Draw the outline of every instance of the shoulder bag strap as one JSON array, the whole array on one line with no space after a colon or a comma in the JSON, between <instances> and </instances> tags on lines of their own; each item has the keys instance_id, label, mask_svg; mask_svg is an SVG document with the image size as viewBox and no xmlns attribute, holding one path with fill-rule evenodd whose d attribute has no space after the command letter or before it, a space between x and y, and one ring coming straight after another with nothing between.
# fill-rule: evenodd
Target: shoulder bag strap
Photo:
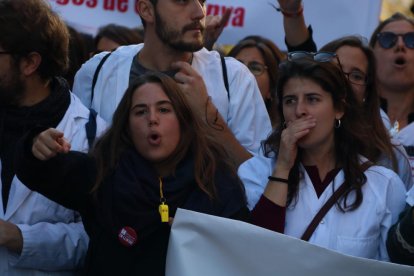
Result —
<instances>
[{"instance_id":1,"label":"shoulder bag strap","mask_svg":"<svg viewBox=\"0 0 414 276\"><path fill-rule=\"evenodd\" d=\"M228 100L230 100L229 87L228 79L227 70L225 59L220 53L221 62L222 66L222 68L224 83L225 87L227 91Z\"/></svg>"},{"instance_id":2,"label":"shoulder bag strap","mask_svg":"<svg viewBox=\"0 0 414 276\"><path fill-rule=\"evenodd\" d=\"M91 92L91 98L90 103L92 107L92 103L94 95L94 90L97 80L99 73L103 65L107 59L112 53L112 51L108 53L101 59L101 60L98 65L93 76Z\"/></svg>"},{"instance_id":3,"label":"shoulder bag strap","mask_svg":"<svg viewBox=\"0 0 414 276\"><path fill-rule=\"evenodd\" d=\"M346 192L347 188L344 182L332 195L319 211L315 216L305 231L301 238L301 239L305 241L309 241L310 238L315 230L322 219L340 197ZM361 167L364 171L369 168L372 164L372 162L368 161L361 165Z\"/></svg>"}]
</instances>

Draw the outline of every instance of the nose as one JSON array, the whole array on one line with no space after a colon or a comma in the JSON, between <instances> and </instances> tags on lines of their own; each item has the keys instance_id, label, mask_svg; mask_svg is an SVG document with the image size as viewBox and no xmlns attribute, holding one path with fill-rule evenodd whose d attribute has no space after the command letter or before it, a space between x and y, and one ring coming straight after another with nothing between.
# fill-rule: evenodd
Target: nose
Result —
<instances>
[{"instance_id":1,"label":"nose","mask_svg":"<svg viewBox=\"0 0 414 276\"><path fill-rule=\"evenodd\" d=\"M192 19L195 20L199 20L203 19L206 15L206 13L205 6L203 1L195 0L193 0L193 2L192 9L193 7L192 14Z\"/></svg>"},{"instance_id":2,"label":"nose","mask_svg":"<svg viewBox=\"0 0 414 276\"><path fill-rule=\"evenodd\" d=\"M154 110L150 110L148 116L148 123L150 127L156 125L160 124L159 123L159 120L158 115Z\"/></svg>"},{"instance_id":3,"label":"nose","mask_svg":"<svg viewBox=\"0 0 414 276\"><path fill-rule=\"evenodd\" d=\"M295 114L296 112L296 117L299 118L306 116L308 114L306 105L304 101L300 100L299 99L296 105Z\"/></svg>"},{"instance_id":4,"label":"nose","mask_svg":"<svg viewBox=\"0 0 414 276\"><path fill-rule=\"evenodd\" d=\"M396 47L398 49L404 49L405 45L405 44L403 40L403 36L401 35L400 34L397 38Z\"/></svg>"}]
</instances>

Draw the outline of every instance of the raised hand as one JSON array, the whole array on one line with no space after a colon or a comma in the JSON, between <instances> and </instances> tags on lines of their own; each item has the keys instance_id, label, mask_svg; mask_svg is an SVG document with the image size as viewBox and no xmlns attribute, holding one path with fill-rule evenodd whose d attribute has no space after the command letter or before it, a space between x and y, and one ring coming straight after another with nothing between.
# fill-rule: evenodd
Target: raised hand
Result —
<instances>
[{"instance_id":1,"label":"raised hand","mask_svg":"<svg viewBox=\"0 0 414 276\"><path fill-rule=\"evenodd\" d=\"M38 135L33 139L32 153L37 159L42 160L48 160L53 157L60 153L66 153L71 149L71 144L64 138L64 134L58 130L53 128L49 128Z\"/></svg>"},{"instance_id":2,"label":"raised hand","mask_svg":"<svg viewBox=\"0 0 414 276\"><path fill-rule=\"evenodd\" d=\"M180 61L172 64L172 68L180 70L174 77L178 83L183 93L187 99L193 111L202 116L205 116L206 107L208 100L208 96L206 87L203 78L192 68L190 64Z\"/></svg>"},{"instance_id":3,"label":"raised hand","mask_svg":"<svg viewBox=\"0 0 414 276\"><path fill-rule=\"evenodd\" d=\"M210 50L212 49L214 44L217 40L218 38L221 34L225 26L226 26L231 14L231 9L226 9L225 13L221 16L217 15L210 15L206 17L206 28L204 34L204 47Z\"/></svg>"},{"instance_id":4,"label":"raised hand","mask_svg":"<svg viewBox=\"0 0 414 276\"><path fill-rule=\"evenodd\" d=\"M305 137L316 124L316 120L311 116L305 116L307 117L300 118L294 121L287 122L287 127L282 132L281 139L277 161L277 165L278 169L290 171L294 164L297 154L298 142L301 138Z\"/></svg>"},{"instance_id":5,"label":"raised hand","mask_svg":"<svg viewBox=\"0 0 414 276\"><path fill-rule=\"evenodd\" d=\"M295 13L300 10L302 4L302 0L278 0L279 6L282 11L289 13Z\"/></svg>"}]
</instances>

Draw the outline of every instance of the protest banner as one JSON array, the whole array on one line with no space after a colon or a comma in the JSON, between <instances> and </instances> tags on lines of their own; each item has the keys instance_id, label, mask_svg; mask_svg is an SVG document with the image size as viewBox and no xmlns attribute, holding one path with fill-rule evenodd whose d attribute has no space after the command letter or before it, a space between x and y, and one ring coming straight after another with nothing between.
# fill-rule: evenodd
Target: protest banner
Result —
<instances>
[{"instance_id":1,"label":"protest banner","mask_svg":"<svg viewBox=\"0 0 414 276\"><path fill-rule=\"evenodd\" d=\"M245 276L257 275L264 276L284 275L295 276L311 275L326 276L363 276L367 275L384 276L394 275L403 276L414 276L414 267L349 256L320 247L316 246L304 241L243 222L204 214L178 208L171 231L166 266L166 276L196 275L201 276L226 276L230 275Z\"/></svg>"},{"instance_id":2,"label":"protest banner","mask_svg":"<svg viewBox=\"0 0 414 276\"><path fill-rule=\"evenodd\" d=\"M304 12L307 24L311 24L314 30L314 38L319 47L331 40L345 35L358 34L368 38L378 23L381 7L381 0L362 1L358 0L335 0L331 1L321 0L304 0ZM229 22L218 41L222 45L232 45L247 35L261 35L274 41L281 48L285 50L282 14L273 8L272 4L277 6L277 0L209 0L205 3L207 15L222 15L227 8L232 10ZM94 35L100 26L112 23L133 27L141 26L141 22L137 12L135 4L136 0L49 0L52 6L64 19L70 25L80 31Z\"/></svg>"}]
</instances>

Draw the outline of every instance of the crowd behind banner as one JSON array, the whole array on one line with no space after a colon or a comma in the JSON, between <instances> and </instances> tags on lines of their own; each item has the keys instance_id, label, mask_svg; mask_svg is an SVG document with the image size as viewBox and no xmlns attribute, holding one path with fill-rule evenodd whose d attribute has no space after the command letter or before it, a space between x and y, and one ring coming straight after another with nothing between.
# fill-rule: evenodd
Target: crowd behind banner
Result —
<instances>
[{"instance_id":1,"label":"crowd behind banner","mask_svg":"<svg viewBox=\"0 0 414 276\"><path fill-rule=\"evenodd\" d=\"M116 1L81 1L55 0L52 6L45 0L0 0L0 158L1 162L0 247L0 275L128 275L132 274L165 275L170 235L176 212L180 208L228 220L238 220L262 228L349 256L414 266L414 107L414 18L397 13L375 26L366 40L356 28L357 35L340 34L320 47L315 37L327 35L326 26L315 24L308 16L315 7L299 0L279 0L267 4L267 11L277 15L278 20L265 22L258 20L246 36L242 37L228 53L221 48L220 39L229 30L250 21L247 10L221 8L221 15L214 15L215 2L158 0ZM67 25L55 10L56 5L125 14L131 10L142 27L132 28L112 23L100 26L95 35L83 33ZM260 33L264 29L273 30L277 25L283 29L278 34ZM259 242L253 229L245 244ZM238 265L237 259L229 258L228 269ZM204 250L197 250L207 263L211 261ZM257 262L253 253L248 251L252 262ZM335 7L345 9L339 1ZM348 18L349 26L356 22ZM275 36L282 41L275 44Z\"/></svg>"},{"instance_id":2,"label":"crowd behind banner","mask_svg":"<svg viewBox=\"0 0 414 276\"><path fill-rule=\"evenodd\" d=\"M359 34L368 38L379 21L382 0L369 1L347 0L326 1L322 0L304 0L305 15L316 29L323 29L324 33L315 33L315 40L318 45L322 45L335 38L346 35ZM276 12L272 5L276 3L266 0L257 0L253 1L247 0L208 0L206 4L206 15L223 15L227 9L231 10L230 19L217 42L222 45L234 45L245 36L253 34L267 37L282 49L286 49L283 38L282 14ZM95 35L101 26L113 23L132 28L140 27L141 23L134 4L136 0L87 0L83 1L61 0L49 0L52 6L63 18L67 23L79 31L90 34Z\"/></svg>"}]
</instances>

